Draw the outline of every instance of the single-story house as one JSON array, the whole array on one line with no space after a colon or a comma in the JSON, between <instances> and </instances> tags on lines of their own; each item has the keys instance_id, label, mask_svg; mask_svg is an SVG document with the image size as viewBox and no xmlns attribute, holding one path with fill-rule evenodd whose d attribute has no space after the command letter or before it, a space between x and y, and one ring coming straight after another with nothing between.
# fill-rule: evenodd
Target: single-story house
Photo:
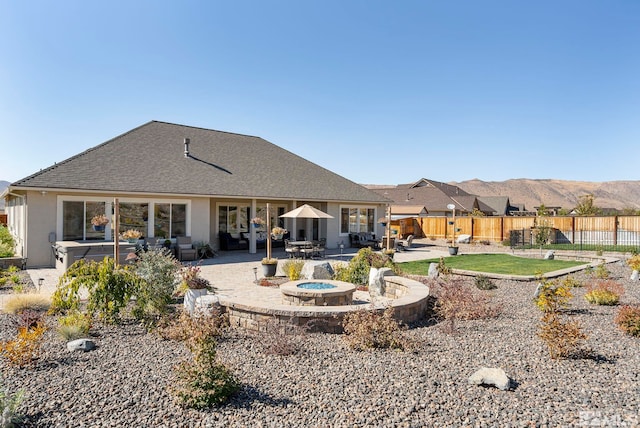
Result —
<instances>
[{"instance_id":1,"label":"single-story house","mask_svg":"<svg viewBox=\"0 0 640 428\"><path fill-rule=\"evenodd\" d=\"M193 242L205 242L218 249L220 233L249 237L248 251L256 252L256 233L249 221L254 217L266 218L267 203L271 224L287 228L292 238L326 239L327 248L337 248L340 243L349 244L348 233L367 232L381 235L384 229L377 221L385 212L390 201L385 197L258 137L155 121L152 121L9 185L0 195L6 202L9 229L16 239L18 255L27 260L26 267L55 266L59 257L58 250L73 247L99 247L113 255L114 234L135 228L145 237L174 240L179 236L190 236ZM285 219L278 217L305 202L331 215L332 219ZM106 227L94 227L91 220L102 213L109 221ZM114 212L119 212L119 231L113 231ZM75 252L77 258L83 254Z\"/></svg>"}]
</instances>

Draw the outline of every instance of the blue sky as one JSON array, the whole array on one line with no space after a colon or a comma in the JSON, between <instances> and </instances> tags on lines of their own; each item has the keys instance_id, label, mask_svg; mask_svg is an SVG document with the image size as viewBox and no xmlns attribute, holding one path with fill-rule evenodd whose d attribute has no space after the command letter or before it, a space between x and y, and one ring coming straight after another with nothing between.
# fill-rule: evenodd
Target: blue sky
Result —
<instances>
[{"instance_id":1,"label":"blue sky","mask_svg":"<svg viewBox=\"0 0 640 428\"><path fill-rule=\"evenodd\" d=\"M422 177L448 182L477 178L488 181L524 178L600 181L639 179L640 139L640 0L563 0L383 1L370 0L276 1L22 1L0 0L0 179L16 181L151 120L157 120L259 136L359 183L391 184L412 182Z\"/></svg>"}]
</instances>

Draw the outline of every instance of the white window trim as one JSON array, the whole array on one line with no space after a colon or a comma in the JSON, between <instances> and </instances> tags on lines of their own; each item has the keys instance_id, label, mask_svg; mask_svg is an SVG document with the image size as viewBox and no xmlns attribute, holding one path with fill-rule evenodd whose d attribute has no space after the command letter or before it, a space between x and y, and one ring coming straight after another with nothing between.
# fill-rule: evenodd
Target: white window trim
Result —
<instances>
[{"instance_id":1,"label":"white window trim","mask_svg":"<svg viewBox=\"0 0 640 428\"><path fill-rule=\"evenodd\" d=\"M349 234L354 232L342 232L341 228L342 226L342 210L345 209L374 209L374 230L375 228L375 221L378 217L378 207L373 205L340 205L338 210L339 216L338 221L339 237L345 237L349 236ZM371 233L375 233L375 230L370 232ZM360 222L357 223L360 224Z\"/></svg>"},{"instance_id":2,"label":"white window trim","mask_svg":"<svg viewBox=\"0 0 640 428\"><path fill-rule=\"evenodd\" d=\"M63 201L101 202L105 202L105 214L110 215L110 210L113 206L115 197L111 197L107 198L99 196L57 195L57 205L56 209L57 213L56 237L59 241L63 235ZM119 203L144 203L148 204L150 213L155 212L155 204L179 204L186 205L186 230L185 232L187 236L191 236L191 200L183 199L134 198L132 197L117 197ZM151 237L154 230L154 216L150 215L145 236ZM113 238L110 233L110 227L105 230L105 241L109 241Z\"/></svg>"}]
</instances>

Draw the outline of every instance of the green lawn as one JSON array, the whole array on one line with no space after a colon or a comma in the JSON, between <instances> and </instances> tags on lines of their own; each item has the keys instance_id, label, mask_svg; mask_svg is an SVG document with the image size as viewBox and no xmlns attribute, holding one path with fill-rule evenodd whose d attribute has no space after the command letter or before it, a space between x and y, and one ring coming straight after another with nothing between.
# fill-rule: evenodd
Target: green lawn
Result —
<instances>
[{"instance_id":1,"label":"green lawn","mask_svg":"<svg viewBox=\"0 0 640 428\"><path fill-rule=\"evenodd\" d=\"M444 258L445 265L453 269L459 269L489 273L520 275L535 275L541 272L545 273L566 268L586 264L584 262L561 260L547 260L526 258L513 256L506 254L469 254ZM428 274L429 263L437 263L439 259L424 260L401 263L399 265L403 272L407 274L422 275Z\"/></svg>"}]
</instances>

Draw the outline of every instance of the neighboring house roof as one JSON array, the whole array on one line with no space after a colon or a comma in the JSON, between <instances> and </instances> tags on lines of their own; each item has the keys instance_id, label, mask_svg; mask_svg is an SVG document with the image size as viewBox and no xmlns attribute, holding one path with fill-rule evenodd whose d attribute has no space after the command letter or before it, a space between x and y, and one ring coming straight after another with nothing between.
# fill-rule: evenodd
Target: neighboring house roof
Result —
<instances>
[{"instance_id":1,"label":"neighboring house roof","mask_svg":"<svg viewBox=\"0 0 640 428\"><path fill-rule=\"evenodd\" d=\"M391 205L391 216L405 216L418 217L425 216L429 213L426 207L421 205Z\"/></svg>"},{"instance_id":2,"label":"neighboring house roof","mask_svg":"<svg viewBox=\"0 0 640 428\"><path fill-rule=\"evenodd\" d=\"M458 210L471 212L477 204L475 201L476 197L471 195L455 186L440 182L429 180L423 178L414 183L394 185L363 185L366 187L393 201L394 206L414 206L418 204L427 208L429 212L445 212L450 211L446 206L454 202Z\"/></svg>"},{"instance_id":3,"label":"neighboring house roof","mask_svg":"<svg viewBox=\"0 0 640 428\"><path fill-rule=\"evenodd\" d=\"M493 215L498 215L502 216L507 214L511 209L509 197L505 196L478 196L478 201L488 207Z\"/></svg>"},{"instance_id":4,"label":"neighboring house roof","mask_svg":"<svg viewBox=\"0 0 640 428\"><path fill-rule=\"evenodd\" d=\"M390 202L384 197L261 138L257 137L156 121L152 121L12 184L11 187L70 189L83 191L136 192L142 193L296 199L305 200L381 203ZM190 139L189 156L185 156L184 138Z\"/></svg>"}]
</instances>

